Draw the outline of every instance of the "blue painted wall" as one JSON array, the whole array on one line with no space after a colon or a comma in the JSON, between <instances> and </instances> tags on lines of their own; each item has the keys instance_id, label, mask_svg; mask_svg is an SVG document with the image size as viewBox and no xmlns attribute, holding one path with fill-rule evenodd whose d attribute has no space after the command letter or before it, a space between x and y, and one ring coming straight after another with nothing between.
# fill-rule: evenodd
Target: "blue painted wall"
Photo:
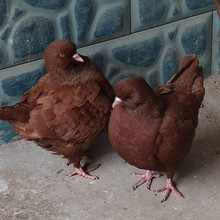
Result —
<instances>
[{"instance_id":1,"label":"blue painted wall","mask_svg":"<svg viewBox=\"0 0 220 220\"><path fill-rule=\"evenodd\" d=\"M31 87L45 72L44 63L42 59L44 50L52 40L64 38L75 42L81 54L89 55L113 85L126 76L142 76L154 87L164 83L177 70L180 58L187 54L194 53L199 56L200 62L204 69L205 76L213 74L220 74L220 34L220 23L215 10L213 0L96 0L10 0L0 0L0 105L11 105L17 102L23 93ZM17 136L8 123L0 121L0 144L11 140Z\"/></svg>"}]
</instances>

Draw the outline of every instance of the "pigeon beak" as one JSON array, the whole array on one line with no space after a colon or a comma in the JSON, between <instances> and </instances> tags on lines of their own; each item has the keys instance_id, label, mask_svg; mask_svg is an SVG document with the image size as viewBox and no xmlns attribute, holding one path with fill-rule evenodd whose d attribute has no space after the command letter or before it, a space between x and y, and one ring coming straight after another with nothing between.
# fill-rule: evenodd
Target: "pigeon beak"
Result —
<instances>
[{"instance_id":1,"label":"pigeon beak","mask_svg":"<svg viewBox=\"0 0 220 220\"><path fill-rule=\"evenodd\" d=\"M76 54L73 55L73 59L77 61L78 62L83 62L85 61L81 58L83 57L78 56L80 55L76 53Z\"/></svg>"},{"instance_id":2,"label":"pigeon beak","mask_svg":"<svg viewBox=\"0 0 220 220\"><path fill-rule=\"evenodd\" d=\"M112 105L112 108L114 108L121 102L123 101L119 98L117 97L116 97Z\"/></svg>"}]
</instances>

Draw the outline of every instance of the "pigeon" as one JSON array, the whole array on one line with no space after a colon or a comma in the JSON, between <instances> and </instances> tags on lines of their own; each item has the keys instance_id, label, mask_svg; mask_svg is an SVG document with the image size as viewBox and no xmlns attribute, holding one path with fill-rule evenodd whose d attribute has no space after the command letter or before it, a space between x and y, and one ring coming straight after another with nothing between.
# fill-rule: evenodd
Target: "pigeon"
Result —
<instances>
[{"instance_id":1,"label":"pigeon","mask_svg":"<svg viewBox=\"0 0 220 220\"><path fill-rule=\"evenodd\" d=\"M167 183L156 192L166 191L164 196L161 202L165 202L172 190L179 196L183 196L174 185L173 178L175 172L178 166L186 157L191 147L198 122L198 112L204 96L205 90L203 86L203 74L202 67L200 67L198 58L194 55L187 55L182 59L177 73L165 84L153 90L143 78L126 78L122 80L114 86L116 97L112 106L113 108L110 119L108 131L110 143L115 151L128 163L138 168L147 170L146 174L133 173L133 175L141 178L133 187L134 190L143 183L147 182L147 188L150 189L151 182L153 178L160 177L161 173L165 173L167 177ZM155 174L151 171L160 172Z\"/></svg>"},{"instance_id":2,"label":"pigeon","mask_svg":"<svg viewBox=\"0 0 220 220\"><path fill-rule=\"evenodd\" d=\"M14 130L23 138L34 142L41 147L47 150L55 152L53 154L61 155L68 160L67 165L73 164L75 168L69 175L70 176L77 174L92 179L96 179L96 176L89 175L89 172L99 167L100 164L88 169L80 164L81 159L85 156L85 152L91 147L91 145L98 135L108 128L110 113L114 99L114 93L112 87L104 75L88 57L81 55L76 52L76 45L72 42L64 39L60 39L52 42L46 49L44 55L45 66L48 72L37 81L30 90L23 94L20 100L13 106L0 107L0 120L5 120L12 124Z\"/></svg>"}]
</instances>

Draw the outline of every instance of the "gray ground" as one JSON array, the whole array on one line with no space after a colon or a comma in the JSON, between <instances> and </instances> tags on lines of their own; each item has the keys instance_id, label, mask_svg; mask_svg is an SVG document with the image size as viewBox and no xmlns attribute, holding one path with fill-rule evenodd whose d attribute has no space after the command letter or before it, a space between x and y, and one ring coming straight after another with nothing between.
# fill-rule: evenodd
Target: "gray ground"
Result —
<instances>
[{"instance_id":1,"label":"gray ground","mask_svg":"<svg viewBox=\"0 0 220 220\"><path fill-rule=\"evenodd\" d=\"M95 144L91 154L93 159L91 164L102 163L101 167L92 173L101 179L92 181L79 176L69 177L64 175L72 170L72 167L66 167L66 160L61 158L61 156L55 156L32 143L23 140L0 146L0 220L22 219L41 220L41 219L74 220L95 219L99 220L108 219L116 220L120 219L159 219L210 219L220 219L220 122L220 75L214 75L205 80L206 94L203 107L200 112L200 121L191 151L187 158L177 171L174 179L178 188L184 195L185 199L177 197L173 192L165 203L160 203L164 193L154 193L153 190L159 188L165 184L165 176L154 180L152 186L152 190L148 191L144 185L133 191L132 186L138 179L130 175L131 172L144 172L128 165L113 152L107 140L107 134L102 135Z\"/></svg>"}]
</instances>

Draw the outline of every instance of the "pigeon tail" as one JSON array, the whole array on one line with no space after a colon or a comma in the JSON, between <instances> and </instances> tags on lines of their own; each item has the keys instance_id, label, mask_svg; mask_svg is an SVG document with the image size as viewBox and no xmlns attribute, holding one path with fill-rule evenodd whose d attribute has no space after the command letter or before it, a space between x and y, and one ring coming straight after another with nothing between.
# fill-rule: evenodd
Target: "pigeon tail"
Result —
<instances>
[{"instance_id":1,"label":"pigeon tail","mask_svg":"<svg viewBox=\"0 0 220 220\"><path fill-rule=\"evenodd\" d=\"M203 74L202 67L199 66L199 61L197 56L191 54L186 56L182 59L177 72L167 83L168 84L173 84L176 92L183 94L193 93L201 89L203 89Z\"/></svg>"},{"instance_id":2,"label":"pigeon tail","mask_svg":"<svg viewBox=\"0 0 220 220\"><path fill-rule=\"evenodd\" d=\"M29 110L28 106L23 106L18 104L14 106L10 106L0 107L0 120L4 120L7 121L11 123L18 121L23 122L27 122L29 118L29 114L26 114L30 111Z\"/></svg>"}]
</instances>

